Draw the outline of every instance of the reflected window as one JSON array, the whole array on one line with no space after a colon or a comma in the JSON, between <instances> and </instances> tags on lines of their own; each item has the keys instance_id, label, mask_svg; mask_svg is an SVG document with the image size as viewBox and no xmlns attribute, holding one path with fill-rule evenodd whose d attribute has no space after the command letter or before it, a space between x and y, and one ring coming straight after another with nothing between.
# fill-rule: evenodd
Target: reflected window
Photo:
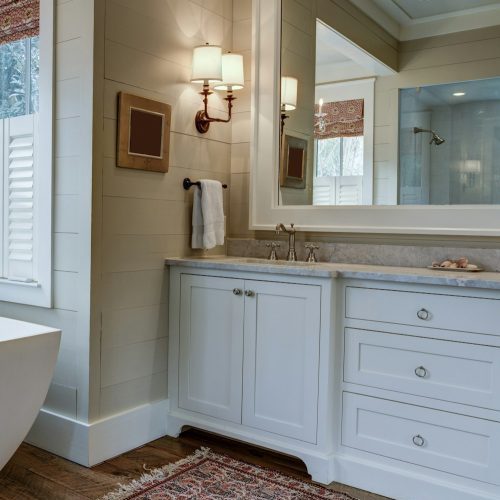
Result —
<instances>
[{"instance_id":1,"label":"reflected window","mask_svg":"<svg viewBox=\"0 0 500 500\"><path fill-rule=\"evenodd\" d=\"M363 156L364 142L363 138L364 128L364 99L359 99L325 103L321 99L316 107L314 118L315 156L315 173L313 181L313 205L349 205L362 203L363 173L364 160Z\"/></svg>"},{"instance_id":2,"label":"reflected window","mask_svg":"<svg viewBox=\"0 0 500 500\"><path fill-rule=\"evenodd\" d=\"M363 176L363 136L358 137L343 137L321 140L316 140L316 153L317 157L315 177L338 176Z\"/></svg>"}]
</instances>

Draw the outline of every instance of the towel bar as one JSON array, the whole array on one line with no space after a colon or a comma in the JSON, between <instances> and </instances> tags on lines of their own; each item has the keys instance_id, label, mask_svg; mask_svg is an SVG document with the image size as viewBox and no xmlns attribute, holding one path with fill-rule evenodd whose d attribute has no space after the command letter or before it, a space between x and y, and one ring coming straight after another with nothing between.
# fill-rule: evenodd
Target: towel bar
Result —
<instances>
[{"instance_id":1,"label":"towel bar","mask_svg":"<svg viewBox=\"0 0 500 500\"><path fill-rule=\"evenodd\" d=\"M195 185L201 188L201 184L200 181L191 181L191 179L189 178L184 178L183 183L183 187L185 190L189 190L193 185ZM228 187L226 183L225 185L223 182L222 186L225 190Z\"/></svg>"}]
</instances>

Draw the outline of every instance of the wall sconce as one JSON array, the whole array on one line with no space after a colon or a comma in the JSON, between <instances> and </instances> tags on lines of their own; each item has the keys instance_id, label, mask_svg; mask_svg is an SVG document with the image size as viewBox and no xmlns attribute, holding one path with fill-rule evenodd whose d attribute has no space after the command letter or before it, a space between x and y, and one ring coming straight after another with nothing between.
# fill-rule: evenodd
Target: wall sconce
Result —
<instances>
[{"instance_id":1,"label":"wall sconce","mask_svg":"<svg viewBox=\"0 0 500 500\"><path fill-rule=\"evenodd\" d=\"M283 129L285 124L285 120L290 116L286 114L286 111L291 111L296 109L297 101L297 97L298 81L296 78L288 76L282 76L281 79L281 134L283 133Z\"/></svg>"},{"instance_id":2,"label":"wall sconce","mask_svg":"<svg viewBox=\"0 0 500 500\"><path fill-rule=\"evenodd\" d=\"M233 96L233 91L242 89L244 85L243 56L238 54L229 53L222 55L222 48L217 46L207 44L206 45L194 47L193 54L192 72L191 83L203 83L203 89L200 93L203 97L204 109L197 112L195 119L195 126L199 133L206 133L209 129L210 123L215 122L227 123L231 120L233 103L232 102L237 98ZM214 84L214 90L227 90L227 95L224 100L228 101L228 115L227 119L215 118L210 117L208 113L208 96L213 93L210 89L210 84Z\"/></svg>"}]
</instances>

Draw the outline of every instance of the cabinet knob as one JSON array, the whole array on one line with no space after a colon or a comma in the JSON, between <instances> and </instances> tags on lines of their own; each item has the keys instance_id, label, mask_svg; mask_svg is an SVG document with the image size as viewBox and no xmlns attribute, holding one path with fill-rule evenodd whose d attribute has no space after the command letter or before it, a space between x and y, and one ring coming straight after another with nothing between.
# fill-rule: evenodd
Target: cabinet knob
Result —
<instances>
[{"instance_id":1,"label":"cabinet knob","mask_svg":"<svg viewBox=\"0 0 500 500\"><path fill-rule=\"evenodd\" d=\"M414 371L416 376L420 378L424 378L426 377L428 372L427 371L425 367L421 366L420 366L416 368L415 369Z\"/></svg>"},{"instance_id":2,"label":"cabinet knob","mask_svg":"<svg viewBox=\"0 0 500 500\"><path fill-rule=\"evenodd\" d=\"M424 308L421 308L417 313L417 317L422 320L428 320L430 317L430 312Z\"/></svg>"},{"instance_id":3,"label":"cabinet knob","mask_svg":"<svg viewBox=\"0 0 500 500\"><path fill-rule=\"evenodd\" d=\"M237 288L234 288L233 290L233 294L238 296L242 294L242 290Z\"/></svg>"},{"instance_id":4,"label":"cabinet knob","mask_svg":"<svg viewBox=\"0 0 500 500\"><path fill-rule=\"evenodd\" d=\"M251 297L255 296L255 292L251 290L245 290L245 294L247 297Z\"/></svg>"},{"instance_id":5,"label":"cabinet knob","mask_svg":"<svg viewBox=\"0 0 500 500\"><path fill-rule=\"evenodd\" d=\"M412 439L413 443L417 446L420 447L424 446L425 442L424 438L420 435L415 435Z\"/></svg>"}]
</instances>

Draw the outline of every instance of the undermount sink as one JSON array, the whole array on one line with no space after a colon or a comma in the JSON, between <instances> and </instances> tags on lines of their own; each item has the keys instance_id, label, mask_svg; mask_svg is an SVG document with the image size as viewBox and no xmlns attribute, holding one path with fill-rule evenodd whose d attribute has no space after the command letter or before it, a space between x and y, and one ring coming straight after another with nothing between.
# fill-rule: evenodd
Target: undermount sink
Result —
<instances>
[{"instance_id":1,"label":"undermount sink","mask_svg":"<svg viewBox=\"0 0 500 500\"><path fill-rule=\"evenodd\" d=\"M272 260L260 258L254 258L248 257L246 258L236 258L237 262L252 264L264 264L271 265L276 266L274 265L289 266L308 266L318 264L314 262L293 261L277 260Z\"/></svg>"}]
</instances>

